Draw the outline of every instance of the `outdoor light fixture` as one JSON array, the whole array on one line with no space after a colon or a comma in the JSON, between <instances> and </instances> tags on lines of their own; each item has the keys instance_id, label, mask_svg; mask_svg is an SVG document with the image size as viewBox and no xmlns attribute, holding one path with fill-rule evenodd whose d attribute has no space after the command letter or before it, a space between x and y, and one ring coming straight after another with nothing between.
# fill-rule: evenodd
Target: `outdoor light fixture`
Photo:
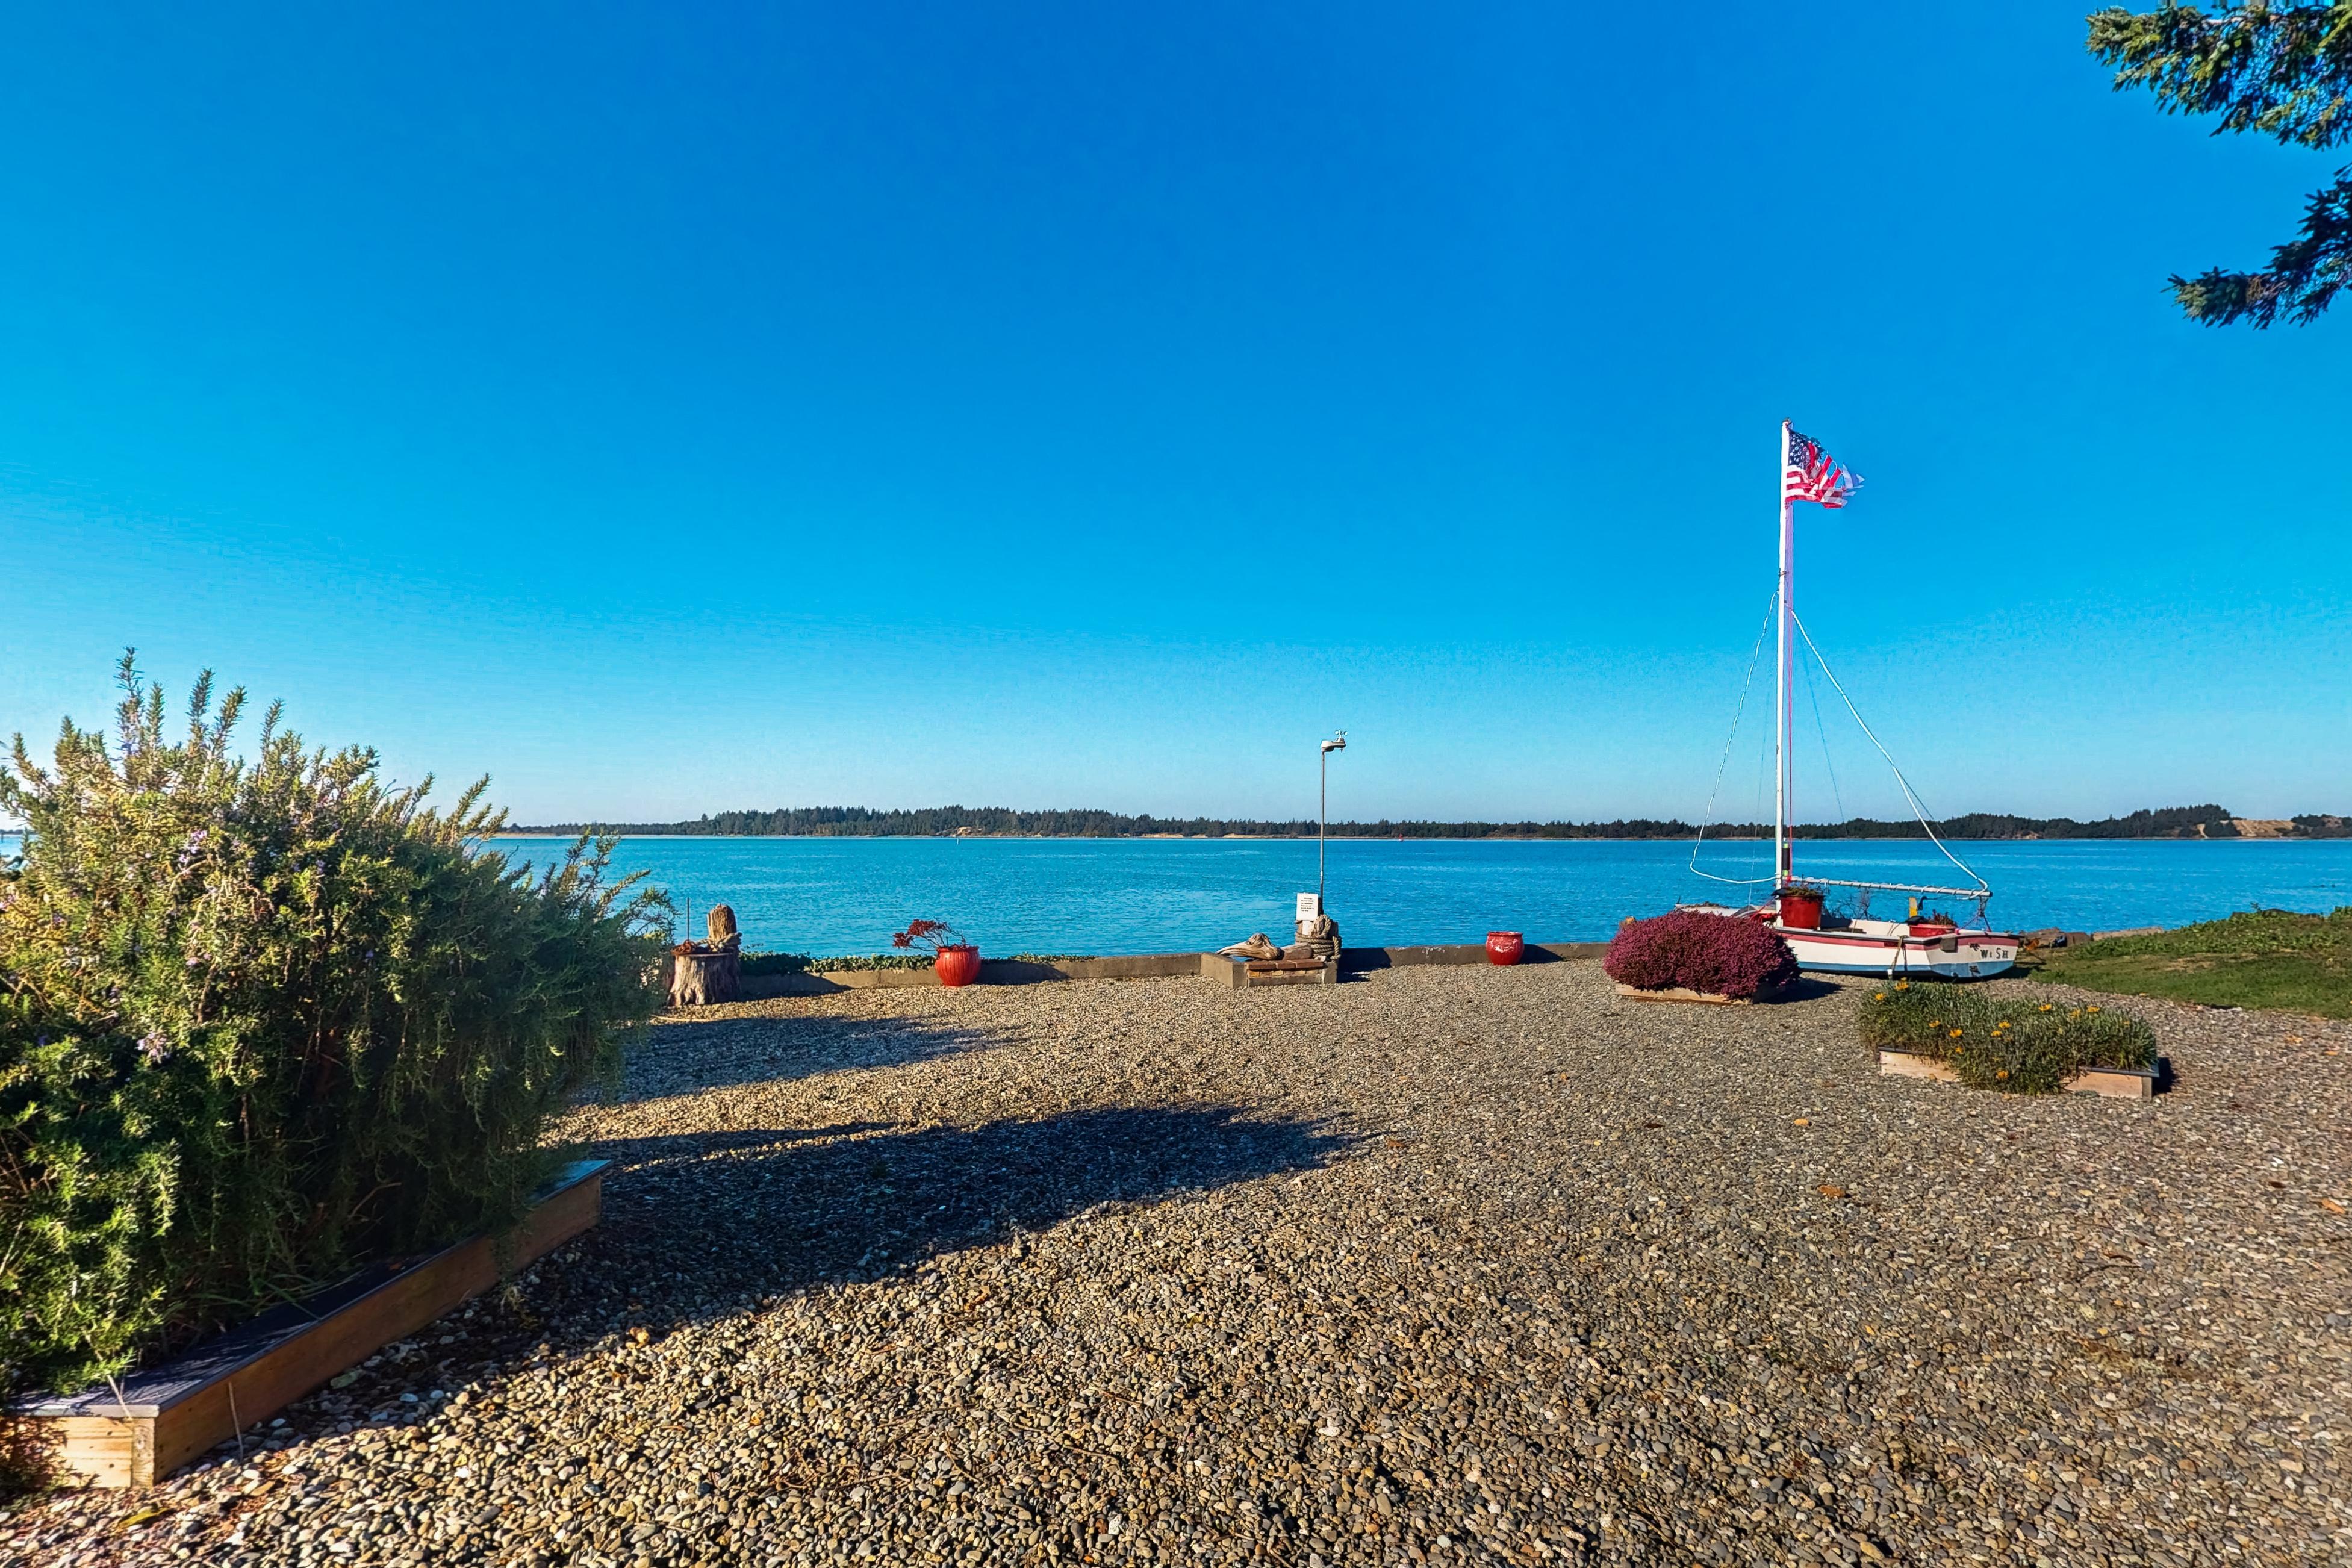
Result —
<instances>
[{"instance_id":1,"label":"outdoor light fixture","mask_svg":"<svg viewBox=\"0 0 2352 1568\"><path fill-rule=\"evenodd\" d=\"M1321 779L1318 800L1318 914L1321 913L1321 904L1325 889L1325 843L1328 832L1328 758L1332 752L1347 748L1346 731L1342 731L1330 739L1320 742L1318 759Z\"/></svg>"}]
</instances>

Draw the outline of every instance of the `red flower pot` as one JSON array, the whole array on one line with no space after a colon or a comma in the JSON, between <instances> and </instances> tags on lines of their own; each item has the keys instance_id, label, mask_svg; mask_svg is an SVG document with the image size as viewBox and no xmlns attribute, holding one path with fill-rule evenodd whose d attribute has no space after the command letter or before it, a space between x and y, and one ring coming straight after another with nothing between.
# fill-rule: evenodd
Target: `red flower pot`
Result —
<instances>
[{"instance_id":1,"label":"red flower pot","mask_svg":"<svg viewBox=\"0 0 2352 1568\"><path fill-rule=\"evenodd\" d=\"M944 986L961 986L971 984L979 978L981 961L978 947L967 944L944 946L938 950L935 959L934 969L940 984Z\"/></svg>"},{"instance_id":2,"label":"red flower pot","mask_svg":"<svg viewBox=\"0 0 2352 1568\"><path fill-rule=\"evenodd\" d=\"M1486 934L1486 948L1490 963L1500 966L1514 965L1520 962L1525 947L1522 933L1516 931L1491 931Z\"/></svg>"},{"instance_id":3,"label":"red flower pot","mask_svg":"<svg viewBox=\"0 0 2352 1568\"><path fill-rule=\"evenodd\" d=\"M1785 928L1817 931L1821 926L1824 900L1818 894L1782 893L1778 901L1780 921Z\"/></svg>"}]
</instances>

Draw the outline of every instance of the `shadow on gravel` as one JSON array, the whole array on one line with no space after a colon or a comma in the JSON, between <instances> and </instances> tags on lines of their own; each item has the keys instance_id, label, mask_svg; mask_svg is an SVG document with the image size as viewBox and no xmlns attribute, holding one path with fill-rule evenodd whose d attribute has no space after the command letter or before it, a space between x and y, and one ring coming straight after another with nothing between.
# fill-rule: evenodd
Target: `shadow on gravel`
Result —
<instances>
[{"instance_id":1,"label":"shadow on gravel","mask_svg":"<svg viewBox=\"0 0 2352 1568\"><path fill-rule=\"evenodd\" d=\"M627 1103L709 1089L799 1079L827 1072L900 1066L1000 1044L1000 1037L985 1030L930 1025L914 1019L747 1016L657 1025L645 1040L630 1048L620 1089L608 1103Z\"/></svg>"},{"instance_id":2,"label":"shadow on gravel","mask_svg":"<svg viewBox=\"0 0 2352 1568\"><path fill-rule=\"evenodd\" d=\"M1309 1121L1249 1118L1231 1107L1094 1109L1035 1121L893 1131L866 1124L668 1136L599 1142L585 1152L616 1163L604 1185L604 1222L581 1243L576 1262L543 1268L533 1304L555 1331L589 1336L606 1331L631 1301L643 1303L631 1321L680 1323L741 1310L748 1300L795 1291L824 1281L870 1278L928 1256L1000 1240L1013 1229L1039 1229L1103 1204L1140 1204L1324 1164L1357 1140Z\"/></svg>"}]
</instances>

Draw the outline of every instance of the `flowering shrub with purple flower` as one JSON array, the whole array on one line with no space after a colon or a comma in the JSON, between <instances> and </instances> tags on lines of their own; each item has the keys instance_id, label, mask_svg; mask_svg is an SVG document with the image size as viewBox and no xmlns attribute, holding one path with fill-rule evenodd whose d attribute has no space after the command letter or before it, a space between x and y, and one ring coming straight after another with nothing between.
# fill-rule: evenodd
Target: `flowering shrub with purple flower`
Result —
<instances>
[{"instance_id":1,"label":"flowering shrub with purple flower","mask_svg":"<svg viewBox=\"0 0 2352 1568\"><path fill-rule=\"evenodd\" d=\"M1793 953L1783 938L1762 923L1747 918L1677 910L1660 917L1626 922L1612 941L1603 958L1603 970L1612 980L1644 990L1680 987L1707 994L1745 999L1795 980L1799 972Z\"/></svg>"},{"instance_id":2,"label":"flowering shrub with purple flower","mask_svg":"<svg viewBox=\"0 0 2352 1568\"><path fill-rule=\"evenodd\" d=\"M622 1037L656 1011L664 900L606 875L611 842L583 839L543 874L510 866L485 842L504 822L469 790L446 813L379 779L373 752L309 750L269 712L250 758L230 750L243 694L214 703L208 677L195 686L184 737L167 735L162 697L126 660L115 736L66 725L48 764L36 763L20 737L0 773L0 813L24 823L20 853L0 859L0 1398L35 1384L68 1390L340 1278L362 1262L413 1253L518 1219L552 1160L539 1145L546 1117L570 1094L614 1070Z\"/></svg>"}]
</instances>

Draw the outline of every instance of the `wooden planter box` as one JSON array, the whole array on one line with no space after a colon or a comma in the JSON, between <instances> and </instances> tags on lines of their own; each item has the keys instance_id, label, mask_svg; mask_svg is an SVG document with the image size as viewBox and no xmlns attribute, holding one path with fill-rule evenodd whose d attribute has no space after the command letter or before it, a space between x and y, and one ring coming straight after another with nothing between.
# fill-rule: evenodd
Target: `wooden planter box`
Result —
<instances>
[{"instance_id":1,"label":"wooden planter box","mask_svg":"<svg viewBox=\"0 0 2352 1568\"><path fill-rule=\"evenodd\" d=\"M1234 990L1282 984L1337 984L1339 973L1337 959L1252 960L1215 953L1203 953L1200 961L1202 974Z\"/></svg>"},{"instance_id":2,"label":"wooden planter box","mask_svg":"<svg viewBox=\"0 0 2352 1568\"><path fill-rule=\"evenodd\" d=\"M389 1274L369 1270L299 1305L278 1308L168 1363L126 1374L116 1386L20 1405L10 1414L30 1426L58 1481L110 1488L148 1486L216 1444L229 1440L383 1347L415 1331L496 1281L499 1276L494 1240L478 1236ZM566 1166L511 1237L510 1264L518 1268L596 1224L606 1161L584 1161Z\"/></svg>"},{"instance_id":3,"label":"wooden planter box","mask_svg":"<svg viewBox=\"0 0 2352 1568\"><path fill-rule=\"evenodd\" d=\"M1620 996L1644 1001L1692 1003L1718 1005L1748 1005L1754 1002L1769 1003L1777 999L1781 992L1777 988L1761 989L1754 998L1736 998L1717 994L1705 993L1681 987L1644 989L1619 983L1613 987Z\"/></svg>"},{"instance_id":4,"label":"wooden planter box","mask_svg":"<svg viewBox=\"0 0 2352 1568\"><path fill-rule=\"evenodd\" d=\"M2104 1097L2134 1100L2150 1100L2155 1094L2157 1069L2087 1068L2064 1080L2063 1090L2071 1093L2090 1093ZM1884 1047L1879 1052L1881 1075L1906 1077L1942 1082L1961 1082L1955 1069L1937 1058Z\"/></svg>"}]
</instances>

